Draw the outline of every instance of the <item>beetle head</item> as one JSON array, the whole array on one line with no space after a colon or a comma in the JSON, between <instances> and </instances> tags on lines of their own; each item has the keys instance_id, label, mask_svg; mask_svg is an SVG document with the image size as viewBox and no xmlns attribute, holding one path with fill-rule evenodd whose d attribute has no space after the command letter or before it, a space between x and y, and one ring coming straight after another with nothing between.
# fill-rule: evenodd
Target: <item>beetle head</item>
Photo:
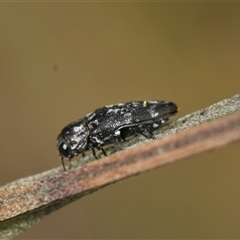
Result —
<instances>
[{"instance_id":1,"label":"beetle head","mask_svg":"<svg viewBox=\"0 0 240 240\"><path fill-rule=\"evenodd\" d=\"M57 146L61 159L65 158L70 159L79 154L85 151L86 147L87 147L88 135L88 130L86 126L84 125L82 121L78 121L78 122L73 123L64 128L57 138Z\"/></svg>"}]
</instances>

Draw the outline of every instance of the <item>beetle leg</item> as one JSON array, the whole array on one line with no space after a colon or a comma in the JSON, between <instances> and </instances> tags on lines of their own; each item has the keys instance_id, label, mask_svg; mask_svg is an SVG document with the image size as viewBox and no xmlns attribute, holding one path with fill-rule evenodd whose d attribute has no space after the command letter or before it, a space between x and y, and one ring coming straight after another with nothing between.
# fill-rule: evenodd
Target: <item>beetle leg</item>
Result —
<instances>
[{"instance_id":1,"label":"beetle leg","mask_svg":"<svg viewBox=\"0 0 240 240\"><path fill-rule=\"evenodd\" d=\"M143 131L139 131L139 135L140 134L146 138L149 139L154 139L154 137L152 133L150 132Z\"/></svg>"},{"instance_id":2,"label":"beetle leg","mask_svg":"<svg viewBox=\"0 0 240 240\"><path fill-rule=\"evenodd\" d=\"M95 149L93 148L91 148L93 156L96 158L94 159L98 159L96 155Z\"/></svg>"},{"instance_id":3,"label":"beetle leg","mask_svg":"<svg viewBox=\"0 0 240 240\"><path fill-rule=\"evenodd\" d=\"M61 156L61 160L64 171L66 171L67 170L64 162L64 158L62 157Z\"/></svg>"},{"instance_id":4,"label":"beetle leg","mask_svg":"<svg viewBox=\"0 0 240 240\"><path fill-rule=\"evenodd\" d=\"M100 147L99 149L102 151L105 156L107 156L106 152L105 152L104 148Z\"/></svg>"}]
</instances>

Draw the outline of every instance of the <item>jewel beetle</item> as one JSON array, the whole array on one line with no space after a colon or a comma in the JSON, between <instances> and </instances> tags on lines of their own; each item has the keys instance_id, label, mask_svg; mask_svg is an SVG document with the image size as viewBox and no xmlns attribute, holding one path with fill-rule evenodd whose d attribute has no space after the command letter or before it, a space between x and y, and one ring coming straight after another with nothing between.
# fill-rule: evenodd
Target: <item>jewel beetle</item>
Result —
<instances>
[{"instance_id":1,"label":"jewel beetle","mask_svg":"<svg viewBox=\"0 0 240 240\"><path fill-rule=\"evenodd\" d=\"M178 108L175 103L166 101L131 101L133 102L122 103L106 106L98 109L88 114L84 117L71 123L65 127L63 129L57 138L57 146L64 170L66 170L64 163L65 158L69 160L81 153L84 155L84 152L88 150L92 150L92 154L96 158L95 148L102 151L105 156L106 154L102 146L116 143L121 141L125 141L128 137L140 134L147 138L153 138L153 131L159 128L171 117L177 114Z\"/></svg>"}]
</instances>

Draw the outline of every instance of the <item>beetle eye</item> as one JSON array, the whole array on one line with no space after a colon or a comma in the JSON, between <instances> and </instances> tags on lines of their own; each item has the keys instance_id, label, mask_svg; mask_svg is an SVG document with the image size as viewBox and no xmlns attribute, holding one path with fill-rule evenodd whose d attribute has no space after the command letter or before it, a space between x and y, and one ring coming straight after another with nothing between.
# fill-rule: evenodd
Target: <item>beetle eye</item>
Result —
<instances>
[{"instance_id":1,"label":"beetle eye","mask_svg":"<svg viewBox=\"0 0 240 240\"><path fill-rule=\"evenodd\" d=\"M66 143L64 142L62 142L59 146L59 152L62 157L69 158L71 154L70 153L70 149Z\"/></svg>"}]
</instances>

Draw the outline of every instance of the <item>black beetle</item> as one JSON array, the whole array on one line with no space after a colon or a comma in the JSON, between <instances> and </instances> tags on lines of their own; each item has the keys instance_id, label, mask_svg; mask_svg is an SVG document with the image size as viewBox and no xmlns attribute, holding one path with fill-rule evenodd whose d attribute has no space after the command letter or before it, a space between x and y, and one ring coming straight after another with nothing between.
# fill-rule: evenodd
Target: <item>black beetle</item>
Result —
<instances>
[{"instance_id":1,"label":"black beetle","mask_svg":"<svg viewBox=\"0 0 240 240\"><path fill-rule=\"evenodd\" d=\"M113 144L120 141L124 141L128 137L133 136L137 133L141 134L147 138L152 138L152 132L158 128L178 112L178 107L173 102L161 101L134 101L132 102L122 103L106 106L88 114L84 117L67 125L60 133L57 139L57 146L61 159L64 170L66 170L64 163L64 158L70 159L79 154L91 149L94 157L97 158L94 148L102 151L106 156L103 146L109 144Z\"/></svg>"}]
</instances>

